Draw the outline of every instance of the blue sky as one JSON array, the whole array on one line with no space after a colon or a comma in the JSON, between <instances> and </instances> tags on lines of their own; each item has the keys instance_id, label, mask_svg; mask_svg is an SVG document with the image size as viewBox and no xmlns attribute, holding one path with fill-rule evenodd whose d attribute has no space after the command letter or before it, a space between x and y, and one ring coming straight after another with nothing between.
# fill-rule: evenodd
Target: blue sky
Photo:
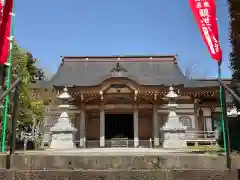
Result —
<instances>
[{"instance_id":1,"label":"blue sky","mask_svg":"<svg viewBox=\"0 0 240 180\"><path fill-rule=\"evenodd\" d=\"M191 69L192 76L203 77L216 77L217 73L217 63L211 59L206 47L201 38L200 33L195 22L187 0L117 0L71 0L67 1L47 0L16 0L16 12L15 35L17 42L26 50L32 52L34 56L38 59L39 66L51 72L55 72L61 60L60 56L102 55L120 55L173 54L178 54L180 67L184 72L186 68ZM222 0L217 0L217 12L219 27L220 40L223 51L223 77L231 77L231 72L229 69L229 59L230 45L228 39L228 15L226 3Z\"/></svg>"}]
</instances>

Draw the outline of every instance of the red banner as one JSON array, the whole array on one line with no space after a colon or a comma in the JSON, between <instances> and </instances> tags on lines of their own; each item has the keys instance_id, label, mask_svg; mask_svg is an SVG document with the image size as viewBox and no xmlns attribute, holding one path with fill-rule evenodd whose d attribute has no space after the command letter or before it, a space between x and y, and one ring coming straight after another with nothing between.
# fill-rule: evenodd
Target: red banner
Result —
<instances>
[{"instance_id":1,"label":"red banner","mask_svg":"<svg viewBox=\"0 0 240 180\"><path fill-rule=\"evenodd\" d=\"M0 0L0 25L1 25L3 13L4 1L2 0Z\"/></svg>"},{"instance_id":2,"label":"red banner","mask_svg":"<svg viewBox=\"0 0 240 180\"><path fill-rule=\"evenodd\" d=\"M12 14L13 4L13 0L6 0L4 7L3 12L2 22L0 28L0 64L5 64L7 62L9 51L10 40L11 30L11 24Z\"/></svg>"},{"instance_id":3,"label":"red banner","mask_svg":"<svg viewBox=\"0 0 240 180\"><path fill-rule=\"evenodd\" d=\"M212 58L220 63L221 63L222 59L222 52L219 41L218 32L218 27L216 19L216 7L215 0L189 0L190 6L194 15L196 21L200 30L201 34L206 45Z\"/></svg>"}]
</instances>

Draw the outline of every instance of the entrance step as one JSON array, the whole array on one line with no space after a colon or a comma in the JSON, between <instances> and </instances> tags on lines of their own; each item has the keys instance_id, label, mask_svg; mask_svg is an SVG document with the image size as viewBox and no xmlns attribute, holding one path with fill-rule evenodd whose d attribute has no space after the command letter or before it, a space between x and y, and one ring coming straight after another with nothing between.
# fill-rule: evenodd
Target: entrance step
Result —
<instances>
[{"instance_id":1,"label":"entrance step","mask_svg":"<svg viewBox=\"0 0 240 180\"><path fill-rule=\"evenodd\" d=\"M105 170L144 170L183 169L206 169L204 170L213 169L224 170L226 167L226 163L225 156L209 155L203 155L183 153L173 153L158 155L121 155L117 156L112 155L106 156L99 156L83 155L81 151L77 154L54 152L47 151L49 152L44 154L38 153L28 153L18 154L11 157L11 168L21 170L48 170L46 169L55 170L59 169L90 170L94 170L98 171ZM232 169L240 169L240 157L232 157ZM6 162L5 156L1 156L1 162ZM1 165L4 167L4 164Z\"/></svg>"}]
</instances>

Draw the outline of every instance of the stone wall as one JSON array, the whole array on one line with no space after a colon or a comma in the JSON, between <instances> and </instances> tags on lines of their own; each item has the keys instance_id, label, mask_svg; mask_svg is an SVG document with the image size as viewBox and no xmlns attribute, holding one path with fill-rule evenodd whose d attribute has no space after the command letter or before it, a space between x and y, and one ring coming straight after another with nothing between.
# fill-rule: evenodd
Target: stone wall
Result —
<instances>
[{"instance_id":1,"label":"stone wall","mask_svg":"<svg viewBox=\"0 0 240 180\"><path fill-rule=\"evenodd\" d=\"M57 169L67 169L90 170L151 170L174 169L215 169L222 170L226 168L226 161L224 156L211 156L209 155L207 156L192 154L183 155L179 154L173 154L157 156L92 156L82 156L77 154L73 155L49 155L45 154L41 155L20 154L11 157L11 168L14 169L28 170ZM232 158L232 169L240 169L240 158Z\"/></svg>"},{"instance_id":2,"label":"stone wall","mask_svg":"<svg viewBox=\"0 0 240 180\"><path fill-rule=\"evenodd\" d=\"M5 168L6 168L7 156L6 154L0 154L0 169ZM1 179L1 178L0 177L0 179Z\"/></svg>"},{"instance_id":3,"label":"stone wall","mask_svg":"<svg viewBox=\"0 0 240 180\"><path fill-rule=\"evenodd\" d=\"M232 170L226 170L225 161L225 156L207 156L187 154L176 154L156 156L112 156L108 157L104 156L59 155L53 154L49 155L45 154L38 155L28 154L18 154L11 157L11 169L6 171L6 166L7 156L3 154L0 157L0 180L46 180L96 180L123 180L121 179L130 180L156 180L154 179L163 180L238 180L238 173L237 169L240 169L240 158L236 157L232 157Z\"/></svg>"},{"instance_id":4,"label":"stone wall","mask_svg":"<svg viewBox=\"0 0 240 180\"><path fill-rule=\"evenodd\" d=\"M27 170L23 171L17 171L11 170L7 171L3 169L0 173L0 180L10 180L14 179L15 180L124 180L166 180L238 180L238 175L237 171L217 170L182 170L184 171L177 170L155 171L97 171L61 170L55 170L49 171L51 170L41 171L31 171Z\"/></svg>"},{"instance_id":5,"label":"stone wall","mask_svg":"<svg viewBox=\"0 0 240 180\"><path fill-rule=\"evenodd\" d=\"M39 155L23 154L18 154L11 157L11 169L6 171L6 155L2 154L0 157L0 180L53 180L51 179L60 180L123 180L121 179L130 180L156 180L154 179L163 180L238 180L238 173L236 169L240 169L240 158L236 157L232 158L232 170L226 170L225 165L225 156L206 156L186 154L185 155L177 154L154 156L113 156L109 157L103 156L98 156L64 155L52 155L43 154Z\"/></svg>"}]
</instances>

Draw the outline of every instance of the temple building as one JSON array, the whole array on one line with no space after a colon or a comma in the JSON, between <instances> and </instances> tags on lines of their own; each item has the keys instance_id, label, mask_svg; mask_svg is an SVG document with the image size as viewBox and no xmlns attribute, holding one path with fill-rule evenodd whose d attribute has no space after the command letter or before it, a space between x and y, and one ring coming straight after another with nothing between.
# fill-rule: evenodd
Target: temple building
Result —
<instances>
[{"instance_id":1,"label":"temple building","mask_svg":"<svg viewBox=\"0 0 240 180\"><path fill-rule=\"evenodd\" d=\"M193 79L185 76L179 67L177 60L177 56L172 55L158 56L154 55L152 56L100 56L72 57L62 57L62 61L56 73L51 80L40 82L35 88L38 92L46 94L53 91L58 94L62 92L64 88L67 88L68 92L72 97L72 122L77 130L75 139L78 147L109 147L113 146L111 139L120 137L128 140L128 146L135 147L160 147L162 142L161 128L164 124L168 115L167 102L165 96L169 91L169 87L173 87L175 92L180 96L177 101L178 107L176 112L179 117L182 124L187 127L187 132L201 133L201 140L207 139L212 132L216 129L217 123L220 119L219 87L219 85L215 79ZM46 97L45 101L46 107L46 117L44 123L44 127L45 135L54 123L52 113L57 112L54 108L54 104L50 105ZM224 80L227 84L231 80Z\"/></svg>"}]
</instances>

